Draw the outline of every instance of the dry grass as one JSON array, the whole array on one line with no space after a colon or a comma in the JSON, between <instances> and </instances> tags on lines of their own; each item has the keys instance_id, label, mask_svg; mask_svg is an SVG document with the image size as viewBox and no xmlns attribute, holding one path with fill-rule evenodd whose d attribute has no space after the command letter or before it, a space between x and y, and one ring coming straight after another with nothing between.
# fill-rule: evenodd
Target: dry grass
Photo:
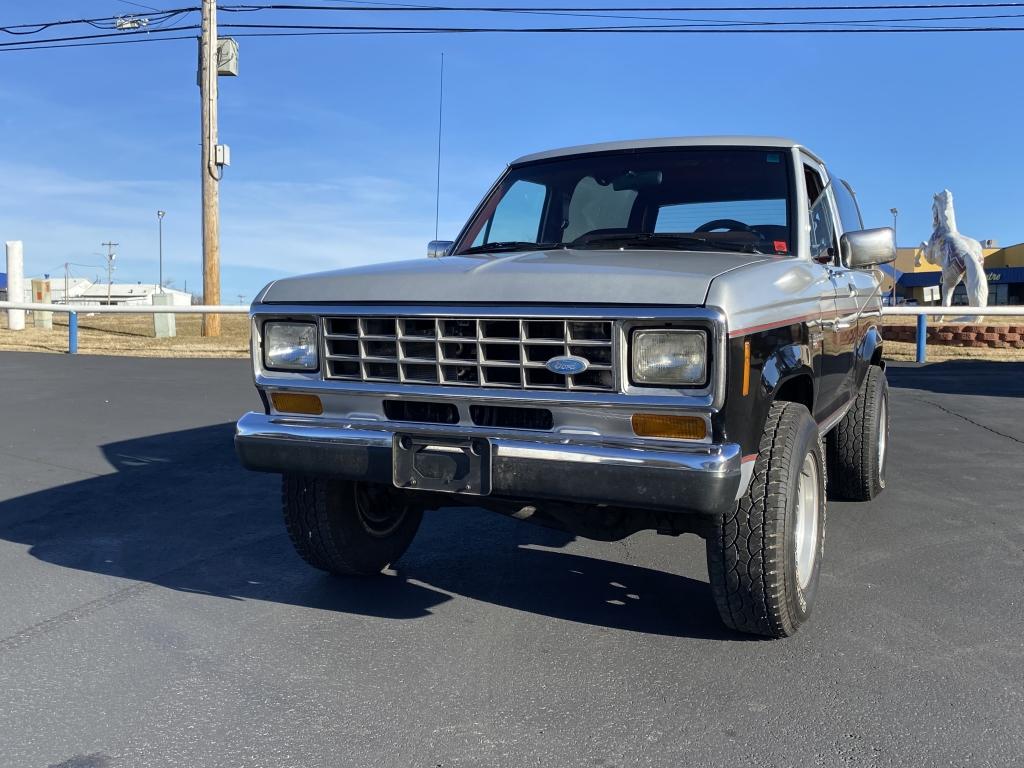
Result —
<instances>
[{"instance_id":1,"label":"dry grass","mask_svg":"<svg viewBox=\"0 0 1024 768\"><path fill-rule=\"evenodd\" d=\"M200 335L201 319L199 315L177 315L177 334L176 338L160 339L154 338L152 315L83 315L79 315L79 352L85 354L161 357L245 358L249 353L249 329L247 317L240 315L222 315L222 335L218 338L204 338ZM56 353L67 353L68 336L66 315L54 314L54 328L50 331L35 329L30 315L23 332L13 332L7 329L7 313L0 311L0 351L34 351ZM1024 349L967 348L929 344L928 359L933 362L954 359L1011 360L1024 361ZM917 353L913 343L885 341L886 358L893 360L914 360ZM885 324L904 325L916 323L915 317L886 318ZM989 324L996 325L1020 321L1013 318L992 318Z\"/></svg>"},{"instance_id":2,"label":"dry grass","mask_svg":"<svg viewBox=\"0 0 1024 768\"><path fill-rule=\"evenodd\" d=\"M217 338L205 338L201 336L201 315L180 315L176 316L177 336L172 338L154 338L153 315L122 315L100 314L90 316L83 313L79 315L79 353L86 354L151 357L230 358L243 358L249 356L249 324L245 315L221 315L222 335ZM53 315L53 329L48 331L35 328L31 316L27 318L25 331L17 332L8 330L7 312L0 312L0 351L33 351L57 353L66 353L68 349L67 316L58 312Z\"/></svg>"},{"instance_id":3,"label":"dry grass","mask_svg":"<svg viewBox=\"0 0 1024 768\"><path fill-rule=\"evenodd\" d=\"M934 344L927 344L927 362L935 362L964 359L973 360L1009 361L1024 362L1024 349L969 348ZM916 361L916 344L912 343L887 340L884 343L884 355L886 359L896 361Z\"/></svg>"}]
</instances>

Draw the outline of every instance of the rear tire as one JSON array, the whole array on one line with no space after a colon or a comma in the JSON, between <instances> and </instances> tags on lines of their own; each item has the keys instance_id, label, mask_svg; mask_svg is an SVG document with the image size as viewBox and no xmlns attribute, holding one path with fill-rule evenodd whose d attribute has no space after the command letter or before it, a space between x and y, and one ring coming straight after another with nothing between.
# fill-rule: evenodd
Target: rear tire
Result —
<instances>
[{"instance_id":1,"label":"rear tire","mask_svg":"<svg viewBox=\"0 0 1024 768\"><path fill-rule=\"evenodd\" d=\"M817 591L823 547L826 510L825 494L826 482L823 449L817 427L806 407L798 403L780 402L772 405L763 431L750 485L736 507L717 522L706 542L709 575L713 596L723 622L733 630L776 638L791 636L809 616Z\"/></svg>"},{"instance_id":2,"label":"rear tire","mask_svg":"<svg viewBox=\"0 0 1024 768\"><path fill-rule=\"evenodd\" d=\"M313 567L338 575L369 575L378 573L401 557L412 542L422 519L422 510L398 501L383 486L305 476L285 475L282 479L283 512L287 529L297 553Z\"/></svg>"},{"instance_id":3,"label":"rear tire","mask_svg":"<svg viewBox=\"0 0 1024 768\"><path fill-rule=\"evenodd\" d=\"M856 400L842 420L826 436L826 449L830 479L829 496L837 500L869 501L882 492L886 485L886 471L889 437L889 414L887 381L883 370L877 366L870 366Z\"/></svg>"}]
</instances>

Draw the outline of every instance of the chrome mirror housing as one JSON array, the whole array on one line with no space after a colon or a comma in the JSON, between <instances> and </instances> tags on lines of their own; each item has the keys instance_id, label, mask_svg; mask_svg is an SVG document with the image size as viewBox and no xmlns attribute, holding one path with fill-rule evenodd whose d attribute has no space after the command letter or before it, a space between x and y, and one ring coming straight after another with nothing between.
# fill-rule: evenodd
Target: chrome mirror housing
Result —
<instances>
[{"instance_id":1,"label":"chrome mirror housing","mask_svg":"<svg viewBox=\"0 0 1024 768\"><path fill-rule=\"evenodd\" d=\"M854 231L843 234L840 240L840 249L843 261L851 268L864 268L892 262L896 259L897 254L894 230L890 227Z\"/></svg>"},{"instance_id":2,"label":"chrome mirror housing","mask_svg":"<svg viewBox=\"0 0 1024 768\"><path fill-rule=\"evenodd\" d=\"M454 244L454 241L445 241L435 240L428 243L427 254L428 258L440 258L447 255Z\"/></svg>"}]
</instances>

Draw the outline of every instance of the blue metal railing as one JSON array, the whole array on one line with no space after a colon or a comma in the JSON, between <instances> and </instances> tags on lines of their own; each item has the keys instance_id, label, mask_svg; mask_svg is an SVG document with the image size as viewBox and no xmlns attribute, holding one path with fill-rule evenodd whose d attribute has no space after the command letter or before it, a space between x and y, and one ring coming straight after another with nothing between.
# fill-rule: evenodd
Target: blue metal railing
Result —
<instances>
[{"instance_id":1,"label":"blue metal railing","mask_svg":"<svg viewBox=\"0 0 1024 768\"><path fill-rule=\"evenodd\" d=\"M243 305L199 305L195 306L147 305L121 305L103 306L44 304L8 301L0 303L0 310L22 310L66 313L68 317L68 354L78 354L78 313L98 314L248 314L249 308Z\"/></svg>"},{"instance_id":2,"label":"blue metal railing","mask_svg":"<svg viewBox=\"0 0 1024 768\"><path fill-rule=\"evenodd\" d=\"M241 305L161 306L137 305L85 306L42 304L19 302L0 302L0 310L24 310L68 313L68 352L75 355L78 350L78 313L103 314L247 314L250 308ZM972 307L901 306L897 307L885 307L881 310L885 316L917 316L916 355L917 363L927 362L927 333L929 316L944 317L970 317L974 323L978 316L992 317L1013 316L1024 317L1024 306L1001 306L978 308Z\"/></svg>"}]
</instances>

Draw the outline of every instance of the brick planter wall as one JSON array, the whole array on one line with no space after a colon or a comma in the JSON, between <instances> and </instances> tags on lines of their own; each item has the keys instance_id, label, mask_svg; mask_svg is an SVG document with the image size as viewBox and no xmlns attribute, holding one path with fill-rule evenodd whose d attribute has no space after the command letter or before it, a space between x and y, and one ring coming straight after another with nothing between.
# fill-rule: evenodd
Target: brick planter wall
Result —
<instances>
[{"instance_id":1,"label":"brick planter wall","mask_svg":"<svg viewBox=\"0 0 1024 768\"><path fill-rule=\"evenodd\" d=\"M927 330L927 344L963 347L1013 348L1024 349L1024 325L993 326L987 325L940 325L930 324ZM917 339L917 325L885 325L882 329L883 339L887 340L916 343Z\"/></svg>"}]
</instances>

